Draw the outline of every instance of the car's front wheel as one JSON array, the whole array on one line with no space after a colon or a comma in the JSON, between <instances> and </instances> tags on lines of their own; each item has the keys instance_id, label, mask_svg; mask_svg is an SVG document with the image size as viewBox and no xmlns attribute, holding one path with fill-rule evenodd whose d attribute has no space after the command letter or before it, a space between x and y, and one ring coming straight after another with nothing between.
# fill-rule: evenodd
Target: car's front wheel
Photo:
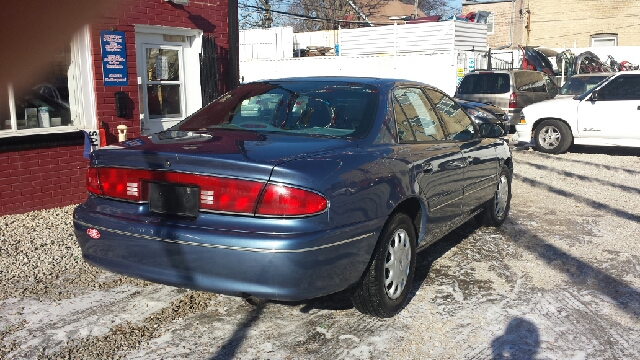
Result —
<instances>
[{"instance_id":1,"label":"car's front wheel","mask_svg":"<svg viewBox=\"0 0 640 360\"><path fill-rule=\"evenodd\" d=\"M558 120L545 120L536 127L535 134L535 142L537 150L545 153L558 154L566 152L572 142L572 136L570 128L563 122Z\"/></svg>"},{"instance_id":2,"label":"car's front wheel","mask_svg":"<svg viewBox=\"0 0 640 360\"><path fill-rule=\"evenodd\" d=\"M363 313L378 317L386 318L394 316L403 308L408 298L414 277L416 256L416 236L414 227L412 222L406 214L396 213L388 221L382 231L371 262L357 286L352 296L354 307Z\"/></svg>"}]
</instances>

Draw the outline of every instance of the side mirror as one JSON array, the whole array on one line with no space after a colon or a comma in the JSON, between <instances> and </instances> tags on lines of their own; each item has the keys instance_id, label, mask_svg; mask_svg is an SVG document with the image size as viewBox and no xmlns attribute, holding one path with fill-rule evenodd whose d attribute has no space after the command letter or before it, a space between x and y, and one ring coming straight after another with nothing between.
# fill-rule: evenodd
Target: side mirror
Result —
<instances>
[{"instance_id":1,"label":"side mirror","mask_svg":"<svg viewBox=\"0 0 640 360\"><path fill-rule=\"evenodd\" d=\"M490 123L482 123L479 125L480 135L483 138L498 138L504 135L504 133L501 127L496 124Z\"/></svg>"},{"instance_id":2,"label":"side mirror","mask_svg":"<svg viewBox=\"0 0 640 360\"><path fill-rule=\"evenodd\" d=\"M599 98L598 90L594 90L591 94L589 100L592 101L597 101Z\"/></svg>"}]
</instances>

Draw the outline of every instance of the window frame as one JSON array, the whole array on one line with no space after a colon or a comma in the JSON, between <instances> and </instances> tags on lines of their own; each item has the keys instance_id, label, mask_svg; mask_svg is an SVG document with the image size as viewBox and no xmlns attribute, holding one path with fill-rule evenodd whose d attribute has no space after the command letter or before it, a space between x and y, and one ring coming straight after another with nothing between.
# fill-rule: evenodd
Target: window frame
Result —
<instances>
[{"instance_id":1,"label":"window frame","mask_svg":"<svg viewBox=\"0 0 640 360\"><path fill-rule=\"evenodd\" d=\"M147 50L156 48L163 50L173 50L178 51L179 68L178 75L180 80L149 80L146 75L146 70L141 79L142 96L144 103L143 109L144 111L144 118L150 120L161 121L165 120L172 121L176 119L183 119L186 117L185 112L186 91L185 84L185 70L183 50L183 46L179 45L152 44L146 43L143 45L141 54L143 58L143 62L146 63L147 57ZM180 93L180 114L164 115L149 115L149 107L148 86L150 85L179 85Z\"/></svg>"},{"instance_id":2,"label":"window frame","mask_svg":"<svg viewBox=\"0 0 640 360\"><path fill-rule=\"evenodd\" d=\"M618 34L612 33L603 33L601 34L594 34L590 35L590 46L593 47L607 46L611 46L612 45L595 45L600 41L604 41L611 40L615 41L613 46L618 46Z\"/></svg>"},{"instance_id":3,"label":"window frame","mask_svg":"<svg viewBox=\"0 0 640 360\"><path fill-rule=\"evenodd\" d=\"M495 32L495 13L491 11L487 17L486 26L487 24L487 35L493 35ZM491 29L489 31L489 27L490 25Z\"/></svg>"},{"instance_id":4,"label":"window frame","mask_svg":"<svg viewBox=\"0 0 640 360\"><path fill-rule=\"evenodd\" d=\"M27 136L37 134L51 134L75 132L79 130L96 129L97 122L95 93L93 89L94 83L93 64L91 40L91 33L89 25L85 25L74 34L70 40L70 50L72 62L69 64L68 75L73 78L75 89L75 96L69 88L70 117L74 125L42 127L21 129L17 128L17 109L13 83L0 84L7 87L7 98L0 101L8 101L11 129L0 130L0 138ZM8 119L0 119L4 121Z\"/></svg>"}]
</instances>

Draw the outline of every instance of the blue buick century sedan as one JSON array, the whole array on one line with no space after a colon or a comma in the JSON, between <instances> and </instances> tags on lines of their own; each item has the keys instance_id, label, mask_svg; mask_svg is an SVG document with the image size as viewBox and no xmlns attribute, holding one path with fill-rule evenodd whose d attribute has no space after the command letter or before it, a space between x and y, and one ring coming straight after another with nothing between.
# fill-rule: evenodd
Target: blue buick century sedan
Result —
<instances>
[{"instance_id":1,"label":"blue buick century sedan","mask_svg":"<svg viewBox=\"0 0 640 360\"><path fill-rule=\"evenodd\" d=\"M501 137L503 132L496 124L474 124L457 102L439 90L424 84L402 80L367 78L324 77L320 78L293 78L247 83L225 94L169 130L93 151L87 173L88 199L74 210L74 230L86 262L117 273L165 284L237 296L292 301L314 298L347 289L357 310L374 316L391 317L403 309L412 286L417 253L472 217L488 226L500 226L508 215L511 195L512 161L510 149Z\"/></svg>"}]
</instances>

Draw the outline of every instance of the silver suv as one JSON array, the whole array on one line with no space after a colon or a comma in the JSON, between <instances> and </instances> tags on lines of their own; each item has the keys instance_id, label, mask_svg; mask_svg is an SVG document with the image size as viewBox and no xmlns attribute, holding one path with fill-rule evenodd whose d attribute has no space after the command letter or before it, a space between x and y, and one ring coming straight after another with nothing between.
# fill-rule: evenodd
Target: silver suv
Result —
<instances>
[{"instance_id":1,"label":"silver suv","mask_svg":"<svg viewBox=\"0 0 640 360\"><path fill-rule=\"evenodd\" d=\"M528 70L498 70L488 71L482 70L469 73L464 76L456 91L455 97L458 99L492 104L502 108L508 115L512 126L519 121L521 109L528 105L555 97L558 92L558 88L554 81L543 72Z\"/></svg>"}]
</instances>

